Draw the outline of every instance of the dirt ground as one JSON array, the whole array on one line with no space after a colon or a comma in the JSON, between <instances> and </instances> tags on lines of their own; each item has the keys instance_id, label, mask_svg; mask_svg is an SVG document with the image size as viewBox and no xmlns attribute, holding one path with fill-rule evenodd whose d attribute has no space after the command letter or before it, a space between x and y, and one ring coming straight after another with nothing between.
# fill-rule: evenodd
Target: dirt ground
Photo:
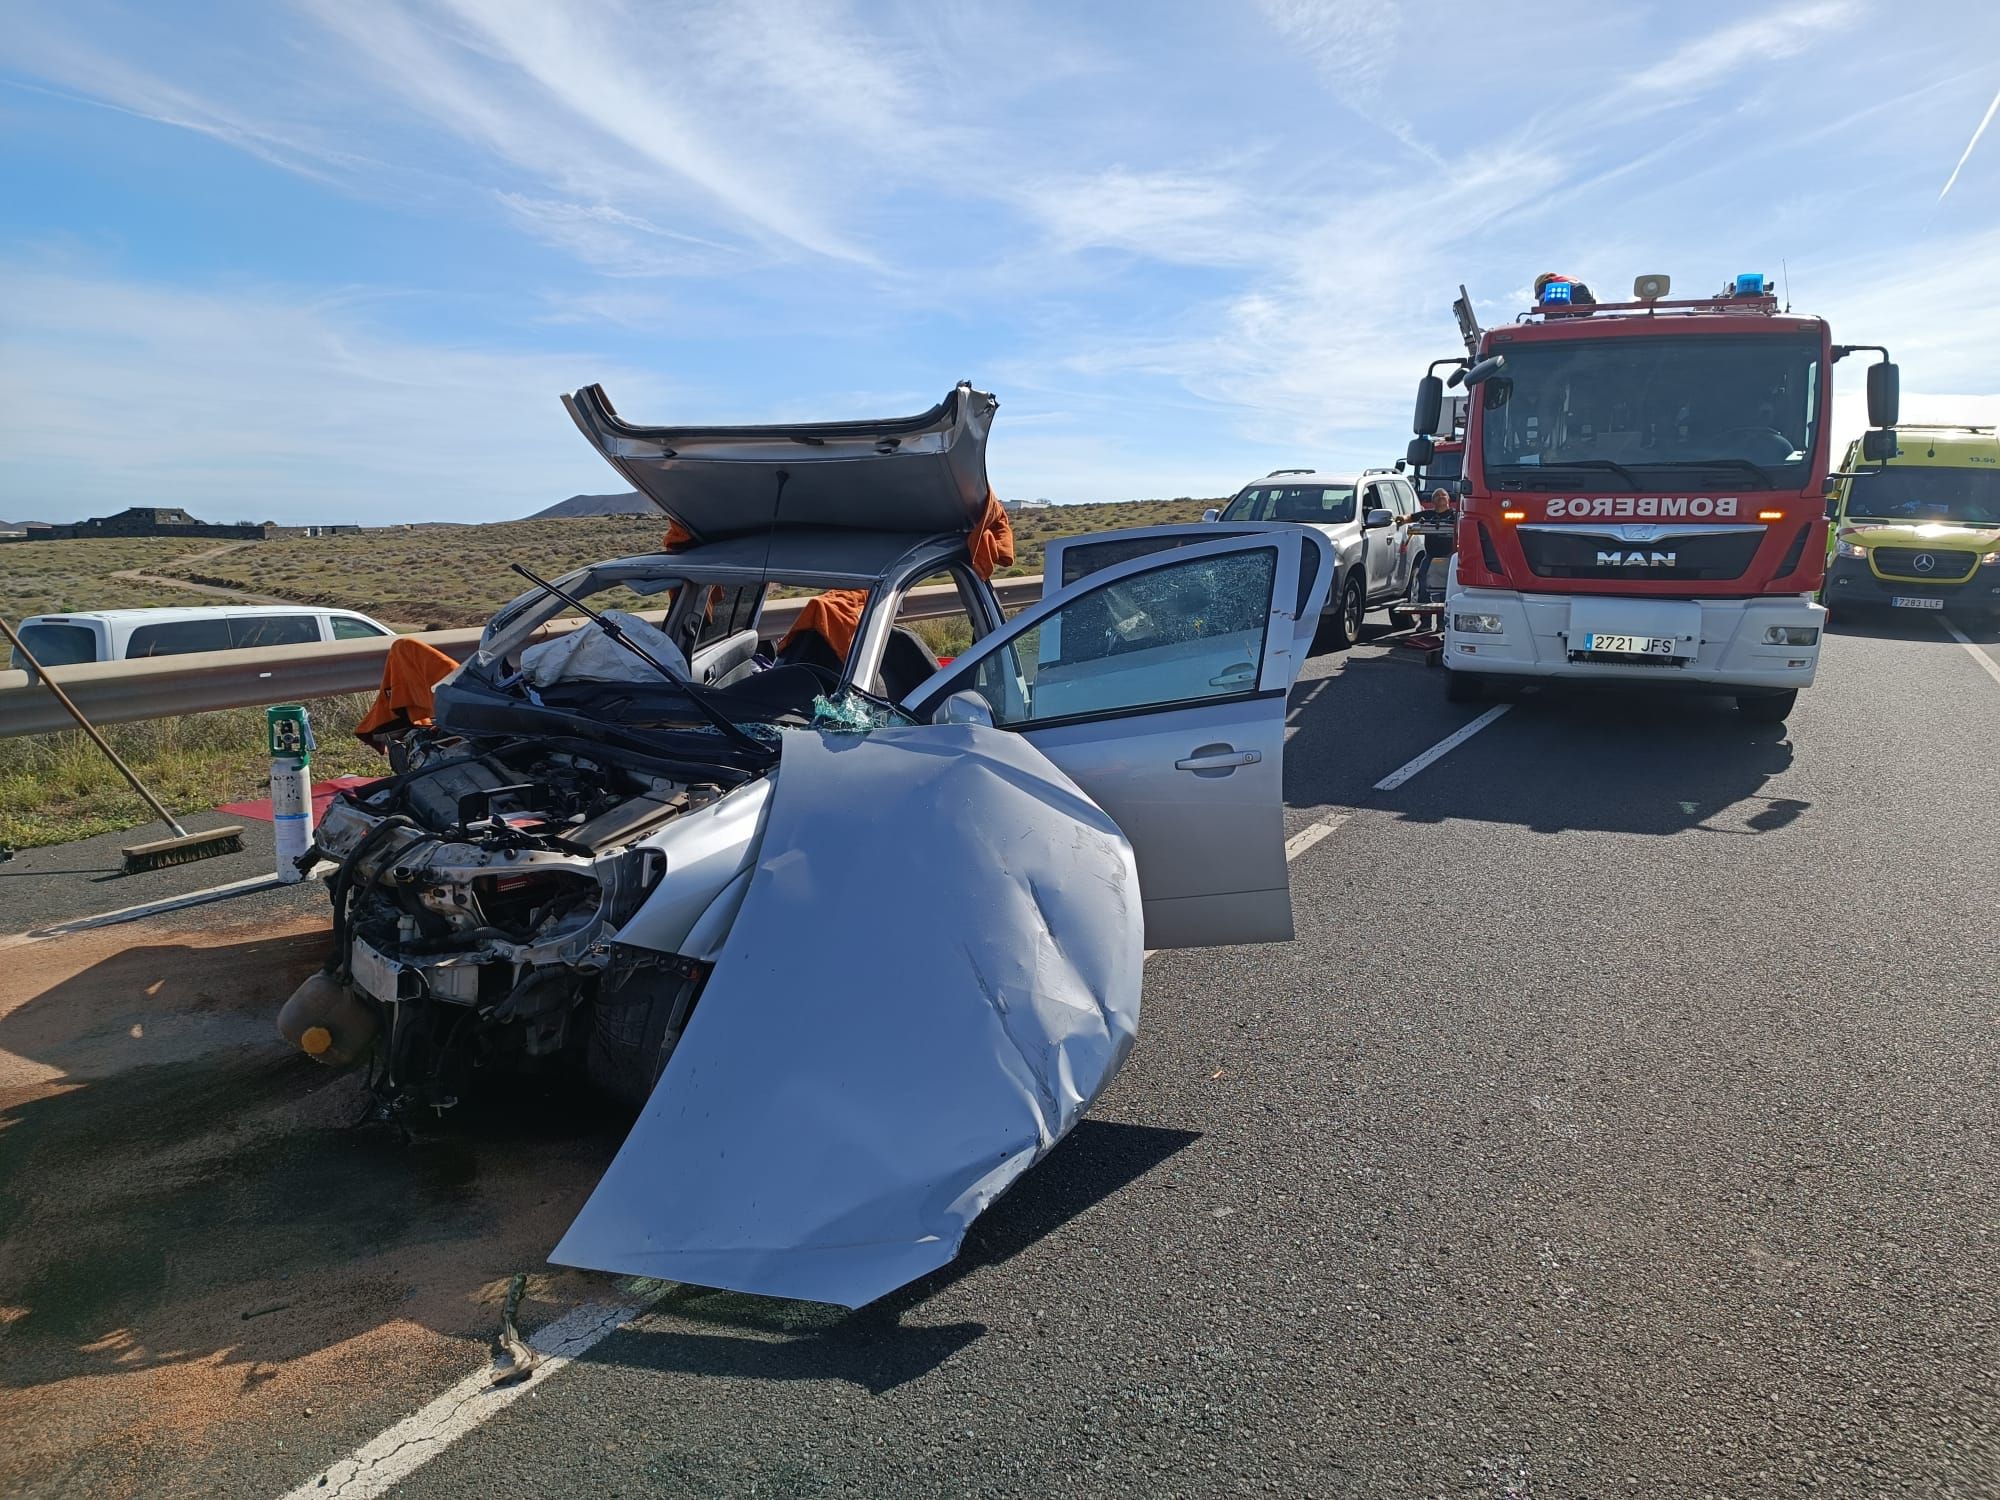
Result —
<instances>
[{"instance_id":1,"label":"dirt ground","mask_svg":"<svg viewBox=\"0 0 2000 1500\"><path fill-rule=\"evenodd\" d=\"M364 1125L361 1080L328 1072L279 1043L272 1022L279 1003L325 956L325 919L295 911L217 916L212 908L181 923L112 927L50 941L0 939L0 1431L0 1494L233 1494L230 1474L255 1454L265 1477L292 1467L302 1479L481 1363L509 1277L532 1272L523 1323L532 1326L604 1291L605 1280L548 1268L545 1256L613 1154L624 1127L580 1099L520 1092L414 1140L381 1125Z\"/></svg>"}]
</instances>

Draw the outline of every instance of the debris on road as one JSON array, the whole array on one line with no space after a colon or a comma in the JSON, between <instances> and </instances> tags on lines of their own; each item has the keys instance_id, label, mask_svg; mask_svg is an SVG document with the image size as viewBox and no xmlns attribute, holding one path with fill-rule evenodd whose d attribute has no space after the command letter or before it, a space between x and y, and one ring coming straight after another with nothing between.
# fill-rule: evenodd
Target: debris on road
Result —
<instances>
[{"instance_id":1,"label":"debris on road","mask_svg":"<svg viewBox=\"0 0 2000 1500\"><path fill-rule=\"evenodd\" d=\"M540 1356L519 1335L517 1321L519 1305L527 1283L527 1273L516 1273L511 1279L503 1307L490 1383L498 1387L529 1377L540 1363Z\"/></svg>"}]
</instances>

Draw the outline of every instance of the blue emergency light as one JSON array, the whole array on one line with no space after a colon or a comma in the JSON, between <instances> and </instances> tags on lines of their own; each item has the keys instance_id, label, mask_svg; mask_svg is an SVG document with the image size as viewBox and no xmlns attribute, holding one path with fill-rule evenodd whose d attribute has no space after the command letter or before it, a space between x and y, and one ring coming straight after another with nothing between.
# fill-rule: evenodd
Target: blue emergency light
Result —
<instances>
[{"instance_id":1,"label":"blue emergency light","mask_svg":"<svg viewBox=\"0 0 2000 1500\"><path fill-rule=\"evenodd\" d=\"M1766 295L1766 277L1760 273L1741 273L1734 278L1734 295L1740 297Z\"/></svg>"},{"instance_id":2,"label":"blue emergency light","mask_svg":"<svg viewBox=\"0 0 2000 1500\"><path fill-rule=\"evenodd\" d=\"M1553 280L1545 285L1541 294L1541 301L1544 306L1551 305L1570 306L1573 302L1573 289L1571 283L1563 280Z\"/></svg>"}]
</instances>

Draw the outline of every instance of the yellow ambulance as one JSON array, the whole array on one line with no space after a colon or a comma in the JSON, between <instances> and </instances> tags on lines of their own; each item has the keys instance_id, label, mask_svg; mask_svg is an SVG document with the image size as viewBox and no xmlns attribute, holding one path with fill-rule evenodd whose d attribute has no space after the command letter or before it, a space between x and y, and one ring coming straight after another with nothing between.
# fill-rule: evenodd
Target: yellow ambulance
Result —
<instances>
[{"instance_id":1,"label":"yellow ambulance","mask_svg":"<svg viewBox=\"0 0 2000 1500\"><path fill-rule=\"evenodd\" d=\"M1821 600L1836 616L1867 608L1926 611L1991 620L2000 617L2000 442L1994 426L1900 424L1897 430L1900 454L1881 466L1862 461L1859 442L1851 445L1833 487L1838 506Z\"/></svg>"}]
</instances>

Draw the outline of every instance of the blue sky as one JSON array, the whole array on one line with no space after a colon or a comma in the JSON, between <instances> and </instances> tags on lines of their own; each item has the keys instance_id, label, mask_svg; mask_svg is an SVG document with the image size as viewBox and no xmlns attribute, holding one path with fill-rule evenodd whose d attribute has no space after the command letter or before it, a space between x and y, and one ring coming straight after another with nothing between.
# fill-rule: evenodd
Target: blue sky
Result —
<instances>
[{"instance_id":1,"label":"blue sky","mask_svg":"<svg viewBox=\"0 0 2000 1500\"><path fill-rule=\"evenodd\" d=\"M1456 345L1448 305L1462 280L1490 323L1520 310L1535 272L1555 268L1616 292L1645 270L1705 293L1739 270L1787 271L1795 307L1830 317L1839 340L1890 344L1903 366L1907 416L2000 417L2000 128L1957 165L2000 90L2000 7L1940 0L1578 6L1323 0L1131 5L455 0L278 0L176 7L23 0L0 40L0 518L58 520L138 502L181 502L211 520L494 519L618 484L562 414L557 393L595 379L631 419L664 422L890 415L922 410L962 377L1000 394L990 465L1002 494L1073 501L1224 492L1278 465L1357 467L1399 455L1416 378ZM1837 426L1858 425L1857 371L1842 367Z\"/></svg>"}]
</instances>

